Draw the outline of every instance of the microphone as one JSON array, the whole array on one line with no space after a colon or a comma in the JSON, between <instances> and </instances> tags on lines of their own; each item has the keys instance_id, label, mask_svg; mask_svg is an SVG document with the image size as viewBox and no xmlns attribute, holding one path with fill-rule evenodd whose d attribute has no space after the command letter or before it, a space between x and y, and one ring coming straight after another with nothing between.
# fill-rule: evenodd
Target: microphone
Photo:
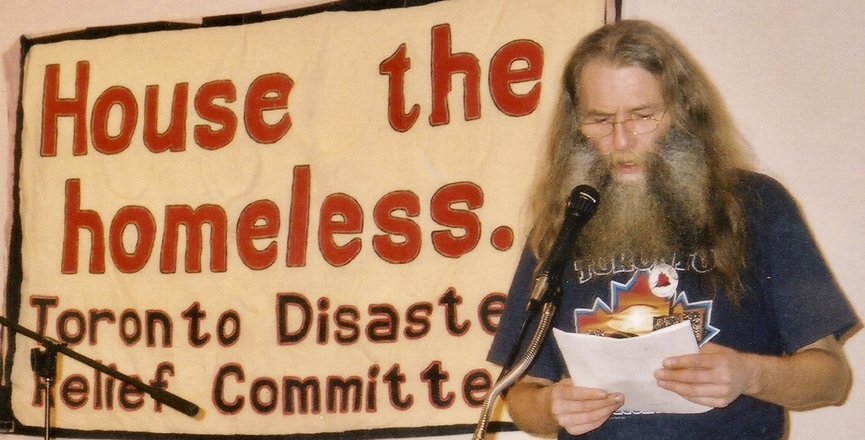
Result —
<instances>
[{"instance_id":1,"label":"microphone","mask_svg":"<svg viewBox=\"0 0 865 440\"><path fill-rule=\"evenodd\" d=\"M599 193L593 187L586 185L579 185L572 190L565 211L565 217L562 225L550 250L540 268L526 308L528 312L535 312L541 304L549 301L549 291L560 288L560 277L572 246L580 230L595 212L599 198Z\"/></svg>"}]
</instances>

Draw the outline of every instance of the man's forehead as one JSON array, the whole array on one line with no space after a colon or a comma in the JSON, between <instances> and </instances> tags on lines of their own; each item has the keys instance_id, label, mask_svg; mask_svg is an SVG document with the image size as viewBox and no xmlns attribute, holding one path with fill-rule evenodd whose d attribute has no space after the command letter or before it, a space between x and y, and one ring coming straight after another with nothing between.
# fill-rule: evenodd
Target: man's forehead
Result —
<instances>
[{"instance_id":1,"label":"man's forehead","mask_svg":"<svg viewBox=\"0 0 865 440\"><path fill-rule=\"evenodd\" d=\"M638 66L617 66L598 61L591 61L585 65L580 74L579 86L577 91L583 114L607 114L626 113L643 110L655 110L664 106L661 83L655 75Z\"/></svg>"}]
</instances>

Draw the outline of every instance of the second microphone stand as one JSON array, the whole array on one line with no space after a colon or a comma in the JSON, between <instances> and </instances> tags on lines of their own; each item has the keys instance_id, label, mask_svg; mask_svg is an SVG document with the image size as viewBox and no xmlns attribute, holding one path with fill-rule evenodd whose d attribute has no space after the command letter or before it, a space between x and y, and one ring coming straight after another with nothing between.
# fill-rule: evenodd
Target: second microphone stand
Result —
<instances>
[{"instance_id":1,"label":"second microphone stand","mask_svg":"<svg viewBox=\"0 0 865 440\"><path fill-rule=\"evenodd\" d=\"M44 395L45 415L45 440L50 440L50 424L51 390L56 378L57 354L63 354L105 374L129 384L142 391L147 393L155 400L193 418L199 413L200 407L180 397L165 390L148 385L94 360L78 353L59 343L24 327L4 316L0 316L0 324L39 343L44 349L35 348L31 350L31 366L36 374L45 381L46 385Z\"/></svg>"}]
</instances>

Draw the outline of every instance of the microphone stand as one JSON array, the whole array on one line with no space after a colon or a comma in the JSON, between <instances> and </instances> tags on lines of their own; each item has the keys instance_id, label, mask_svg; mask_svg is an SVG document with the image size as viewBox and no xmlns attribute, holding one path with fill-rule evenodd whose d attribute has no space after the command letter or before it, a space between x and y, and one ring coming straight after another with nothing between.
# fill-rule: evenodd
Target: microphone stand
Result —
<instances>
[{"instance_id":1,"label":"microphone stand","mask_svg":"<svg viewBox=\"0 0 865 440\"><path fill-rule=\"evenodd\" d=\"M534 360L540 350L541 346L549 331L560 300L562 290L558 282L558 277L551 278L554 282L546 286L546 293L541 301L542 308L537 327L522 358L512 369L498 379L485 398L480 417L475 430L472 440L484 440L489 423L494 402L498 396L524 374ZM529 317L533 316L530 312ZM505 365L505 369L509 368Z\"/></svg>"},{"instance_id":2,"label":"microphone stand","mask_svg":"<svg viewBox=\"0 0 865 440\"><path fill-rule=\"evenodd\" d=\"M500 377L488 393L485 399L481 414L472 440L483 440L487 429L493 404L497 396L515 382L529 367L538 353L544 340L548 334L557 308L561 301L562 291L561 277L566 259L581 228L595 212L599 199L599 192L589 185L579 185L571 191L565 210L565 218L551 249L540 267L540 272L534 283L526 310L527 314L516 340L509 353ZM536 330L522 359L511 371L507 371L522 341L524 330L542 305L542 312Z\"/></svg>"},{"instance_id":3,"label":"microphone stand","mask_svg":"<svg viewBox=\"0 0 865 440\"><path fill-rule=\"evenodd\" d=\"M45 440L50 438L51 393L56 377L57 353L63 354L105 374L131 385L139 390L147 393L155 400L178 411L191 417L195 417L200 410L198 406L174 394L162 389L153 387L72 350L65 345L30 330L1 315L0 324L39 343L44 349L35 348L31 350L31 366L36 374L45 380L46 384L44 394L45 416Z\"/></svg>"}]
</instances>

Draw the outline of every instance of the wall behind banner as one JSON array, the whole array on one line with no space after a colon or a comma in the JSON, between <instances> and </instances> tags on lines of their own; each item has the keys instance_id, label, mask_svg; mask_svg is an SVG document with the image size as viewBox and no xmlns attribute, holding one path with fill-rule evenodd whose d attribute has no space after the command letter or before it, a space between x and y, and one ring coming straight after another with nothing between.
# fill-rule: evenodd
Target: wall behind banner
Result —
<instances>
[{"instance_id":1,"label":"wall behind banner","mask_svg":"<svg viewBox=\"0 0 865 440\"><path fill-rule=\"evenodd\" d=\"M865 173L856 168L865 163L865 151L860 147L865 137L865 53L860 46L865 37L865 5L855 0L840 0L828 5L802 0L766 0L758 4L720 0L624 0L622 15L626 18L646 18L660 23L681 39L707 70L723 94L738 125L753 148L753 156L758 167L782 181L798 199L836 276L860 314L865 313L865 292L856 284L865 274L860 265L865 259L865 191ZM0 102L0 186L0 269L5 276L11 209L12 157L20 64L18 39L21 35L36 36L84 27L194 18L264 9L287 9L325 2L318 0L179 1L47 0L36 3L25 0L0 0L0 55L2 59ZM791 439L832 438L857 438L865 425L861 415L865 407L865 339L858 334L845 344L857 381L844 407L792 413ZM506 435L497 438L531 438L523 435Z\"/></svg>"}]
</instances>

